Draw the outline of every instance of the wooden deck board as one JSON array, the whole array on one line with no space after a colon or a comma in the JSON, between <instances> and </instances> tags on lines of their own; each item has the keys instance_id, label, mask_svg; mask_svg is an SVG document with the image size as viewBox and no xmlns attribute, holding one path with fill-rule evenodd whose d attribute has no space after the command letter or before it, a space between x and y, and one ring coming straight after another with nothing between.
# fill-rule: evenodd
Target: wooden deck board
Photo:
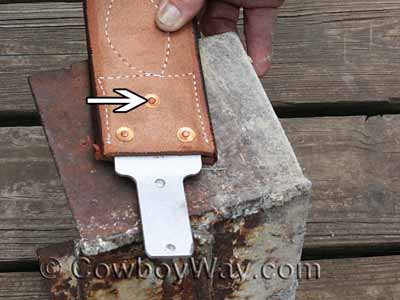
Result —
<instances>
[{"instance_id":1,"label":"wooden deck board","mask_svg":"<svg viewBox=\"0 0 400 300\"><path fill-rule=\"evenodd\" d=\"M331 247L343 248L352 246L362 248L367 252L378 245L393 244L400 244L400 206L398 202L400 191L400 116L395 115L380 117L360 117L284 119L283 124L305 173L313 183L312 207L308 225L305 245L306 249Z\"/></svg>"},{"instance_id":2,"label":"wooden deck board","mask_svg":"<svg viewBox=\"0 0 400 300\"><path fill-rule=\"evenodd\" d=\"M296 299L301 300L335 300L339 299L344 300L397 300L400 294L400 256L388 256L386 257L373 257L314 261L320 264L321 268L321 278L317 280L301 280Z\"/></svg>"},{"instance_id":3,"label":"wooden deck board","mask_svg":"<svg viewBox=\"0 0 400 300\"><path fill-rule=\"evenodd\" d=\"M327 0L319 1L312 0L294 1L287 1L279 19L275 40L275 52L274 65L264 82L273 101L289 103L318 103L387 101L389 97L399 96L399 91L389 86L400 78L396 75L400 60L400 56L392 51L399 50L400 22L398 16L400 7L400 3L395 1L369 1L355 0L349 1L341 0L331 1Z\"/></svg>"},{"instance_id":4,"label":"wooden deck board","mask_svg":"<svg viewBox=\"0 0 400 300\"><path fill-rule=\"evenodd\" d=\"M49 300L49 293L46 280L42 278L39 272L28 272L24 273L20 272L13 273L0 273L0 299L25 300Z\"/></svg>"},{"instance_id":5,"label":"wooden deck board","mask_svg":"<svg viewBox=\"0 0 400 300\"><path fill-rule=\"evenodd\" d=\"M87 59L85 32L82 8L81 3L46 3L20 4L4 4L0 6L0 101L1 111L22 111L27 112L35 110L33 100L27 79L32 73L43 70L57 69L69 66L72 62Z\"/></svg>"},{"instance_id":6,"label":"wooden deck board","mask_svg":"<svg viewBox=\"0 0 400 300\"><path fill-rule=\"evenodd\" d=\"M400 116L371 117L373 118L358 117L287 119L282 121L306 175L313 181L313 190L312 203L305 243L305 251L327 251L331 249L355 247L361 248L367 253L377 247L390 247L398 250L400 243L400 206L398 202L400 191ZM36 248L45 245L70 239L77 236L69 209L42 131L40 127L0 128L0 163L0 238L0 261L34 260Z\"/></svg>"},{"instance_id":7,"label":"wooden deck board","mask_svg":"<svg viewBox=\"0 0 400 300\"><path fill-rule=\"evenodd\" d=\"M46 140L41 128L25 127L27 128L0 128L0 134L2 142L0 146L0 210L0 238L2 242L0 246L0 261L7 261L30 260L35 259L35 249L57 241L60 242L77 237L77 235L73 221L55 166L48 149Z\"/></svg>"},{"instance_id":8,"label":"wooden deck board","mask_svg":"<svg viewBox=\"0 0 400 300\"><path fill-rule=\"evenodd\" d=\"M400 105L400 93L397 88L400 84L400 58L399 54L400 21L398 17L400 10L400 3L395 0L366 1L356 0L351 1L339 0L306 0L302 1L288 0L285 5L280 16L275 37L274 63L273 70L262 80L277 110L307 104L324 104L320 107L310 106L309 111L323 109L325 105L338 105L337 109L341 110L341 105L355 105L353 109L362 109L363 105L374 104L377 110L386 107L398 109ZM34 3L0 4L0 111L35 111L34 106L26 78L35 71L65 67L74 61L78 61L86 58L85 30L81 3L44 2Z\"/></svg>"},{"instance_id":9,"label":"wooden deck board","mask_svg":"<svg viewBox=\"0 0 400 300\"><path fill-rule=\"evenodd\" d=\"M296 300L335 300L339 299L346 300L392 300L397 299L400 292L400 256L389 256L387 257L377 257L346 259L311 261L307 261L307 263L318 263L321 267L321 279L301 280L297 293ZM0 299L27 300L35 299L38 300L49 300L48 291L45 278L43 280L38 272L22 273L0 273Z\"/></svg>"}]
</instances>

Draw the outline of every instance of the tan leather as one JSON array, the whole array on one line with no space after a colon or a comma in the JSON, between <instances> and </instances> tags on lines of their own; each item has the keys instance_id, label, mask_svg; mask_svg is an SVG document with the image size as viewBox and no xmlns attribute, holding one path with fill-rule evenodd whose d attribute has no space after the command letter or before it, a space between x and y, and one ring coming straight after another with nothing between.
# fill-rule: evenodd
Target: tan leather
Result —
<instances>
[{"instance_id":1,"label":"tan leather","mask_svg":"<svg viewBox=\"0 0 400 300\"><path fill-rule=\"evenodd\" d=\"M143 105L128 113L112 113L115 106L107 105L98 106L102 153L108 158L120 155L197 154L201 154L206 162L213 163L216 159L216 151L199 62L193 27L190 23L177 33L165 33L156 28L154 20L159 0L86 0L86 14L94 91L97 96L116 96L113 92L113 88L127 88L141 95L156 94L160 100L159 105L153 108ZM192 128L196 137L190 142L182 142L178 137L178 131L182 128ZM133 139L128 142L119 140L117 132L120 127L129 127L133 132Z\"/></svg>"}]
</instances>

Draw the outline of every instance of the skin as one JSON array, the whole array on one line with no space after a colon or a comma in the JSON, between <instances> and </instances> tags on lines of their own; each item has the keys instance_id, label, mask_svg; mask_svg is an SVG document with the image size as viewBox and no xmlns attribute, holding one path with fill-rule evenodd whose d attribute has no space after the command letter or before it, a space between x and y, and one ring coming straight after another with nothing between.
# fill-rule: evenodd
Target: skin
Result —
<instances>
[{"instance_id":1,"label":"skin","mask_svg":"<svg viewBox=\"0 0 400 300\"><path fill-rule=\"evenodd\" d=\"M202 12L200 19L200 27L202 31L206 36L224 33L231 31L237 31L237 25L240 9L243 8L244 16L244 31L248 54L251 58L256 73L260 76L264 75L268 71L271 66L272 48L272 41L275 24L279 11L279 7L283 4L283 0L162 0L160 4L158 13L156 19L156 23L161 30L172 32L178 30L187 23ZM175 10L175 17L166 24L162 22L162 15L166 7L173 5Z\"/></svg>"}]
</instances>

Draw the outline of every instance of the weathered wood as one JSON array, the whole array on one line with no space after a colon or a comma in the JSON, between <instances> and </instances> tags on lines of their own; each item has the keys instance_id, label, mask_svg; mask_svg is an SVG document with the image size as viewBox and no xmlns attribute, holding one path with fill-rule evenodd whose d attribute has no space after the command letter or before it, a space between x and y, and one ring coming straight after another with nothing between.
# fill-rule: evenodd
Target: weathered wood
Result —
<instances>
[{"instance_id":1,"label":"weathered wood","mask_svg":"<svg viewBox=\"0 0 400 300\"><path fill-rule=\"evenodd\" d=\"M400 207L398 201L400 190L400 116L385 116L372 118L356 117L294 119L283 120L283 124L292 143L307 177L313 181L312 206L309 219L305 247L305 253L322 249L339 251L343 248L353 247L358 251L373 252L378 245L382 250L390 248L398 249L400 242ZM0 128L0 137L1 142L0 197L0 261L29 259L34 261L36 248L57 242L64 241L77 236L69 209L61 187L41 128Z\"/></svg>"},{"instance_id":2,"label":"weathered wood","mask_svg":"<svg viewBox=\"0 0 400 300\"><path fill-rule=\"evenodd\" d=\"M85 28L81 3L36 3L34 4L9 4L0 6L0 103L1 111L34 111L35 107L27 79L32 73L43 70L66 68L73 62L86 59L87 55L85 37Z\"/></svg>"},{"instance_id":3,"label":"weathered wood","mask_svg":"<svg viewBox=\"0 0 400 300\"><path fill-rule=\"evenodd\" d=\"M35 249L56 241L63 241L77 237L75 227L52 159L47 146L43 131L40 127L32 128L0 128L0 135L0 162L1 166L0 171L0 261L32 260L35 256Z\"/></svg>"},{"instance_id":4,"label":"weathered wood","mask_svg":"<svg viewBox=\"0 0 400 300\"><path fill-rule=\"evenodd\" d=\"M287 133L306 175L313 183L312 207L309 220L305 245L306 249L335 248L339 250L344 247L356 247L365 252L376 251L375 247L379 245L386 247L400 245L400 207L398 201L400 189L400 116L390 116L365 118L361 117L294 119L282 120Z\"/></svg>"},{"instance_id":5,"label":"weathered wood","mask_svg":"<svg viewBox=\"0 0 400 300\"><path fill-rule=\"evenodd\" d=\"M49 291L47 285L46 280L42 278L38 272L24 273L17 272L15 273L0 273L0 299L27 300L49 300Z\"/></svg>"},{"instance_id":6,"label":"weathered wood","mask_svg":"<svg viewBox=\"0 0 400 300\"><path fill-rule=\"evenodd\" d=\"M393 0L368 1L356 0L349 1L341 0L332 1L328 0L318 1L313 0L293 1L288 0L282 12L277 25L277 31L275 36L274 65L271 71L263 81L274 102L290 105L297 103L336 103L357 102L359 107L362 102L375 102L385 103L390 102L389 98L400 96L400 91L394 87L399 85L400 77L398 76L400 61L399 51L400 21L398 17L400 12L400 2Z\"/></svg>"},{"instance_id":7,"label":"weathered wood","mask_svg":"<svg viewBox=\"0 0 400 300\"><path fill-rule=\"evenodd\" d=\"M288 0L281 12L275 37L274 65L268 76L262 80L276 109L280 112L289 111L295 113L300 111L304 114L314 114L318 111L329 114L325 108L350 111L369 111L373 109L391 111L400 111L399 91L396 87L400 85L400 62L399 49L400 21L398 17L400 10L400 2L393 0L367 1L355 0L351 1L339 0L306 0L302 1ZM75 61L86 59L85 31L81 3L44 2L39 3L0 4L0 106L2 111L35 111L33 101L26 80L27 76L36 71L64 67Z\"/></svg>"},{"instance_id":8,"label":"weathered wood","mask_svg":"<svg viewBox=\"0 0 400 300\"><path fill-rule=\"evenodd\" d=\"M391 300L398 299L400 292L400 256L387 256L385 257L375 257L346 259L328 260L314 261L320 264L321 268L321 278L317 280L302 280L296 296L297 300L335 300L339 299L344 300Z\"/></svg>"},{"instance_id":9,"label":"weathered wood","mask_svg":"<svg viewBox=\"0 0 400 300\"><path fill-rule=\"evenodd\" d=\"M296 297L297 300L335 300L339 299L348 300L390 300L397 299L400 292L400 256L388 256L386 257L375 257L348 259L344 259L313 261L306 261L302 263L318 263L321 267L321 278L309 280L303 279L300 283ZM48 300L48 290L46 284L46 280L42 278L38 272L30 273L0 273L0 299L29 300L33 299L40 300Z\"/></svg>"}]
</instances>

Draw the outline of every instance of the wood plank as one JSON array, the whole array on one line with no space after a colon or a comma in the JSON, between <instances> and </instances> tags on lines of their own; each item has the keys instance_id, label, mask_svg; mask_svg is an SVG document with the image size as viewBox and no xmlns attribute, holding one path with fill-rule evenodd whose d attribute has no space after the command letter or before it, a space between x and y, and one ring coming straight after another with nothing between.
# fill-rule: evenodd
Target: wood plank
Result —
<instances>
[{"instance_id":1,"label":"wood plank","mask_svg":"<svg viewBox=\"0 0 400 300\"><path fill-rule=\"evenodd\" d=\"M46 280L42 278L39 272L17 272L15 273L0 273L0 299L27 300L49 300L49 292Z\"/></svg>"},{"instance_id":2,"label":"wood plank","mask_svg":"<svg viewBox=\"0 0 400 300\"><path fill-rule=\"evenodd\" d=\"M27 79L33 73L43 70L58 69L69 66L73 62L85 60L87 56L85 36L85 30L82 7L82 3L37 3L33 4L8 4L0 6L0 103L1 111L20 111L29 112L36 111Z\"/></svg>"},{"instance_id":3,"label":"wood plank","mask_svg":"<svg viewBox=\"0 0 400 300\"><path fill-rule=\"evenodd\" d=\"M313 0L293 1L288 0L285 5L278 22L275 38L275 55L273 68L263 82L274 102L284 103L288 105L296 103L338 103L359 102L378 102L385 103L394 97L399 96L400 91L394 87L399 85L400 79L399 75L400 56L398 55L400 30L400 2L393 0L366 1L362 0L340 0L332 1L328 0L318 1Z\"/></svg>"},{"instance_id":4,"label":"wood plank","mask_svg":"<svg viewBox=\"0 0 400 300\"><path fill-rule=\"evenodd\" d=\"M398 16L400 12L400 2L393 0L368 1L358 0L347 1L343 0L305 0L301 1L287 0L280 16L275 37L274 65L270 73L262 80L277 110L283 113L288 110L295 114L301 109L313 113L320 111L325 114L330 114L329 109L366 112L371 110L400 111L400 91L396 88L400 83L400 59L399 52L400 20ZM0 4L0 106L2 111L26 111L31 112L35 110L26 77L35 71L65 67L74 61L78 61L86 58L85 30L81 3L44 2L36 3Z\"/></svg>"},{"instance_id":5,"label":"wood plank","mask_svg":"<svg viewBox=\"0 0 400 300\"><path fill-rule=\"evenodd\" d=\"M398 201L400 193L400 115L389 115L367 118L361 117L291 119L281 120L306 175L313 183L312 207L310 213L305 244L307 250L327 248L340 250L349 247L356 247L360 251L377 251L377 247L394 247L400 245L400 206Z\"/></svg>"},{"instance_id":6,"label":"wood plank","mask_svg":"<svg viewBox=\"0 0 400 300\"><path fill-rule=\"evenodd\" d=\"M397 251L400 244L400 206L398 202L400 191L400 116L371 117L367 120L363 117L288 119L282 121L306 174L313 182L312 208L310 214L305 244L305 254L316 253L342 253L354 248L357 253L393 250ZM38 247L70 239L77 236L69 209L59 181L41 127L0 128L0 159L2 166L0 170L0 255L0 261L35 260L35 251Z\"/></svg>"},{"instance_id":7,"label":"wood plank","mask_svg":"<svg viewBox=\"0 0 400 300\"><path fill-rule=\"evenodd\" d=\"M297 293L296 300L335 300L339 299L346 300L392 300L397 299L400 292L400 256L388 256L386 257L376 257L345 259L310 261L306 261L302 263L318 263L321 267L321 279L301 280ZM46 280L41 277L37 271L30 273L0 273L0 299L29 300L33 299L40 300L48 300L48 292L46 284Z\"/></svg>"},{"instance_id":8,"label":"wood plank","mask_svg":"<svg viewBox=\"0 0 400 300\"><path fill-rule=\"evenodd\" d=\"M39 127L34 128L27 127L23 128L0 128L0 135L0 165L0 241L0 262L26 260L35 260L35 252L37 248L57 241L61 242L78 236L76 232L71 213L69 208L44 136L43 130Z\"/></svg>"},{"instance_id":9,"label":"wood plank","mask_svg":"<svg viewBox=\"0 0 400 300\"><path fill-rule=\"evenodd\" d=\"M301 280L296 299L301 300L335 300L339 299L344 300L392 300L399 299L400 291L400 256L388 256L384 257L374 257L315 261L315 263L319 263L321 267L321 278L317 280Z\"/></svg>"}]
</instances>

